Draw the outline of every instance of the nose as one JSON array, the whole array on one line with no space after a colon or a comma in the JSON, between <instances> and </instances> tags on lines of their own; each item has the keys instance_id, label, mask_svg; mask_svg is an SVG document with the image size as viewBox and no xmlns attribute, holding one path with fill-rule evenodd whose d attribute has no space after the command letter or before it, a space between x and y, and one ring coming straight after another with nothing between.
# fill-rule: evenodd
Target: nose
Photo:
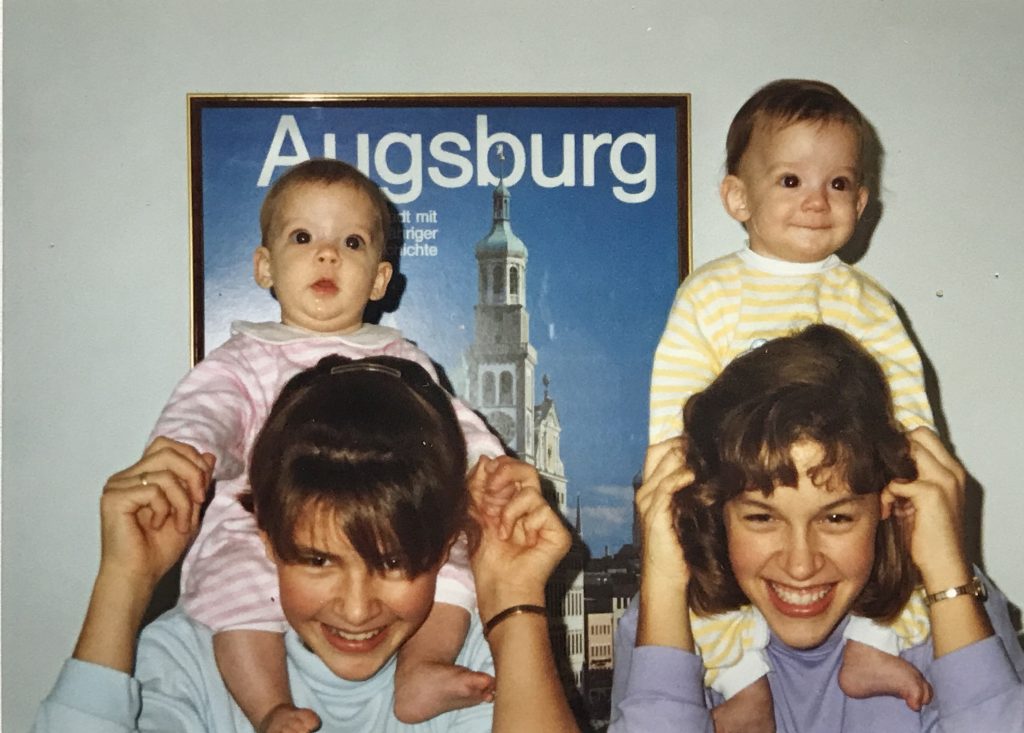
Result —
<instances>
[{"instance_id":1,"label":"nose","mask_svg":"<svg viewBox=\"0 0 1024 733\"><path fill-rule=\"evenodd\" d=\"M794 580L806 580L811 578L823 567L824 559L817 547L817 542L813 532L793 531L790 536L787 546L782 553L782 561L785 572Z\"/></svg>"},{"instance_id":2,"label":"nose","mask_svg":"<svg viewBox=\"0 0 1024 733\"><path fill-rule=\"evenodd\" d=\"M356 629L371 620L379 613L380 607L379 595L377 591L377 585L378 579L365 571L358 571L349 574L336 585L333 601L334 610L345 623Z\"/></svg>"},{"instance_id":3,"label":"nose","mask_svg":"<svg viewBox=\"0 0 1024 733\"><path fill-rule=\"evenodd\" d=\"M318 245L316 252L317 261L322 263L331 264L336 264L339 258L338 247L336 243L327 241Z\"/></svg>"},{"instance_id":4,"label":"nose","mask_svg":"<svg viewBox=\"0 0 1024 733\"><path fill-rule=\"evenodd\" d=\"M819 187L817 188L811 188L808 192L803 201L803 209L811 211L827 211L829 207L828 192L824 189Z\"/></svg>"}]
</instances>

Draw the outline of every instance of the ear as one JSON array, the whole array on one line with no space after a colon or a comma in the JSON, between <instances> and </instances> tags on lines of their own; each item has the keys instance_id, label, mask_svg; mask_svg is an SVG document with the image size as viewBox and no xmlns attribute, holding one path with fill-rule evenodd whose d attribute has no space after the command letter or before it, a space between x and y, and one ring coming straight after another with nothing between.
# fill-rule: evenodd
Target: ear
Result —
<instances>
[{"instance_id":1,"label":"ear","mask_svg":"<svg viewBox=\"0 0 1024 733\"><path fill-rule=\"evenodd\" d=\"M869 189L864 186L860 186L858 190L857 199L857 215L858 221L865 208L869 198Z\"/></svg>"},{"instance_id":2,"label":"ear","mask_svg":"<svg viewBox=\"0 0 1024 733\"><path fill-rule=\"evenodd\" d=\"M723 179L720 188L720 196L724 207L730 216L742 224L749 220L751 215L749 210L745 185L738 176L730 174Z\"/></svg>"},{"instance_id":3,"label":"ear","mask_svg":"<svg viewBox=\"0 0 1024 733\"><path fill-rule=\"evenodd\" d=\"M382 261L377 266L377 271L374 280L373 287L370 294L370 300L375 301L380 300L385 294L393 273L393 268L390 262Z\"/></svg>"},{"instance_id":4,"label":"ear","mask_svg":"<svg viewBox=\"0 0 1024 733\"><path fill-rule=\"evenodd\" d=\"M264 246L259 246L254 250L253 257L253 268L254 280L261 288L270 289L273 285L273 281L271 271L271 254L269 249Z\"/></svg>"}]
</instances>

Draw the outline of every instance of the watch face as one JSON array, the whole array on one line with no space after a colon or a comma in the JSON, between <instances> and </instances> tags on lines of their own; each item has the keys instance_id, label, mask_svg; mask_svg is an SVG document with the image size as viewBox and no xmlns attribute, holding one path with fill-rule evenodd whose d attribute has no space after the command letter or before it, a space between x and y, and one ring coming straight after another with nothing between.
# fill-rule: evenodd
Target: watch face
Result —
<instances>
[{"instance_id":1,"label":"watch face","mask_svg":"<svg viewBox=\"0 0 1024 733\"><path fill-rule=\"evenodd\" d=\"M981 601L987 600L987 592L985 587L979 578L975 577L969 587L968 592L972 594Z\"/></svg>"}]
</instances>

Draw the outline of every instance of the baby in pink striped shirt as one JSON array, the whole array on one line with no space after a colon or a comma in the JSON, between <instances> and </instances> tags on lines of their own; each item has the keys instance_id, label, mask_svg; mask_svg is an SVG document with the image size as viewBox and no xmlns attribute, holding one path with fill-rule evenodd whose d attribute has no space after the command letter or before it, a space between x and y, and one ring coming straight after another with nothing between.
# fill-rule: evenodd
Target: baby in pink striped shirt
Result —
<instances>
[{"instance_id":1,"label":"baby in pink striped shirt","mask_svg":"<svg viewBox=\"0 0 1024 733\"><path fill-rule=\"evenodd\" d=\"M248 464L250 449L280 389L290 377L332 353L357 358L385 354L417 361L436 379L431 359L394 329L362 322L366 305L384 296L392 275L392 264L383 256L391 223L390 204L377 186L354 167L336 160L314 159L293 167L270 188L260 211L262 242L253 255L255 281L275 297L281 308L281 323L233 323L231 338L204 358L178 385L152 432L214 455L216 488L199 533L182 566L181 603L192 618L211 628L216 660L227 689L258 732L313 731L321 724L314 711L294 707L289 690L283 639L286 624L278 601L277 576L252 517L236 498L249 487ZM464 541L456 544L439 574L432 613L397 656L395 714L410 724L493 698L494 680L490 675L454 666L475 609L475 592ZM473 411L453 397L472 467L479 458L501 456L504 448ZM388 637L396 609L384 609L381 626L350 639L325 626L346 651L356 653Z\"/></svg>"}]
</instances>

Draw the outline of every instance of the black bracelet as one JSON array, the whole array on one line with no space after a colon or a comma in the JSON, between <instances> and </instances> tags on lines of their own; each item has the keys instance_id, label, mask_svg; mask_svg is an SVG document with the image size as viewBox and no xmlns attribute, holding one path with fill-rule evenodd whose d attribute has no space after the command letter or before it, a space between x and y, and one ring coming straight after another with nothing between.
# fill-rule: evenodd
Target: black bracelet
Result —
<instances>
[{"instance_id":1,"label":"black bracelet","mask_svg":"<svg viewBox=\"0 0 1024 733\"><path fill-rule=\"evenodd\" d=\"M503 621L513 616L528 613L547 616L546 607L532 604L521 604L512 606L501 611L484 624L483 634L486 638L496 626Z\"/></svg>"}]
</instances>

